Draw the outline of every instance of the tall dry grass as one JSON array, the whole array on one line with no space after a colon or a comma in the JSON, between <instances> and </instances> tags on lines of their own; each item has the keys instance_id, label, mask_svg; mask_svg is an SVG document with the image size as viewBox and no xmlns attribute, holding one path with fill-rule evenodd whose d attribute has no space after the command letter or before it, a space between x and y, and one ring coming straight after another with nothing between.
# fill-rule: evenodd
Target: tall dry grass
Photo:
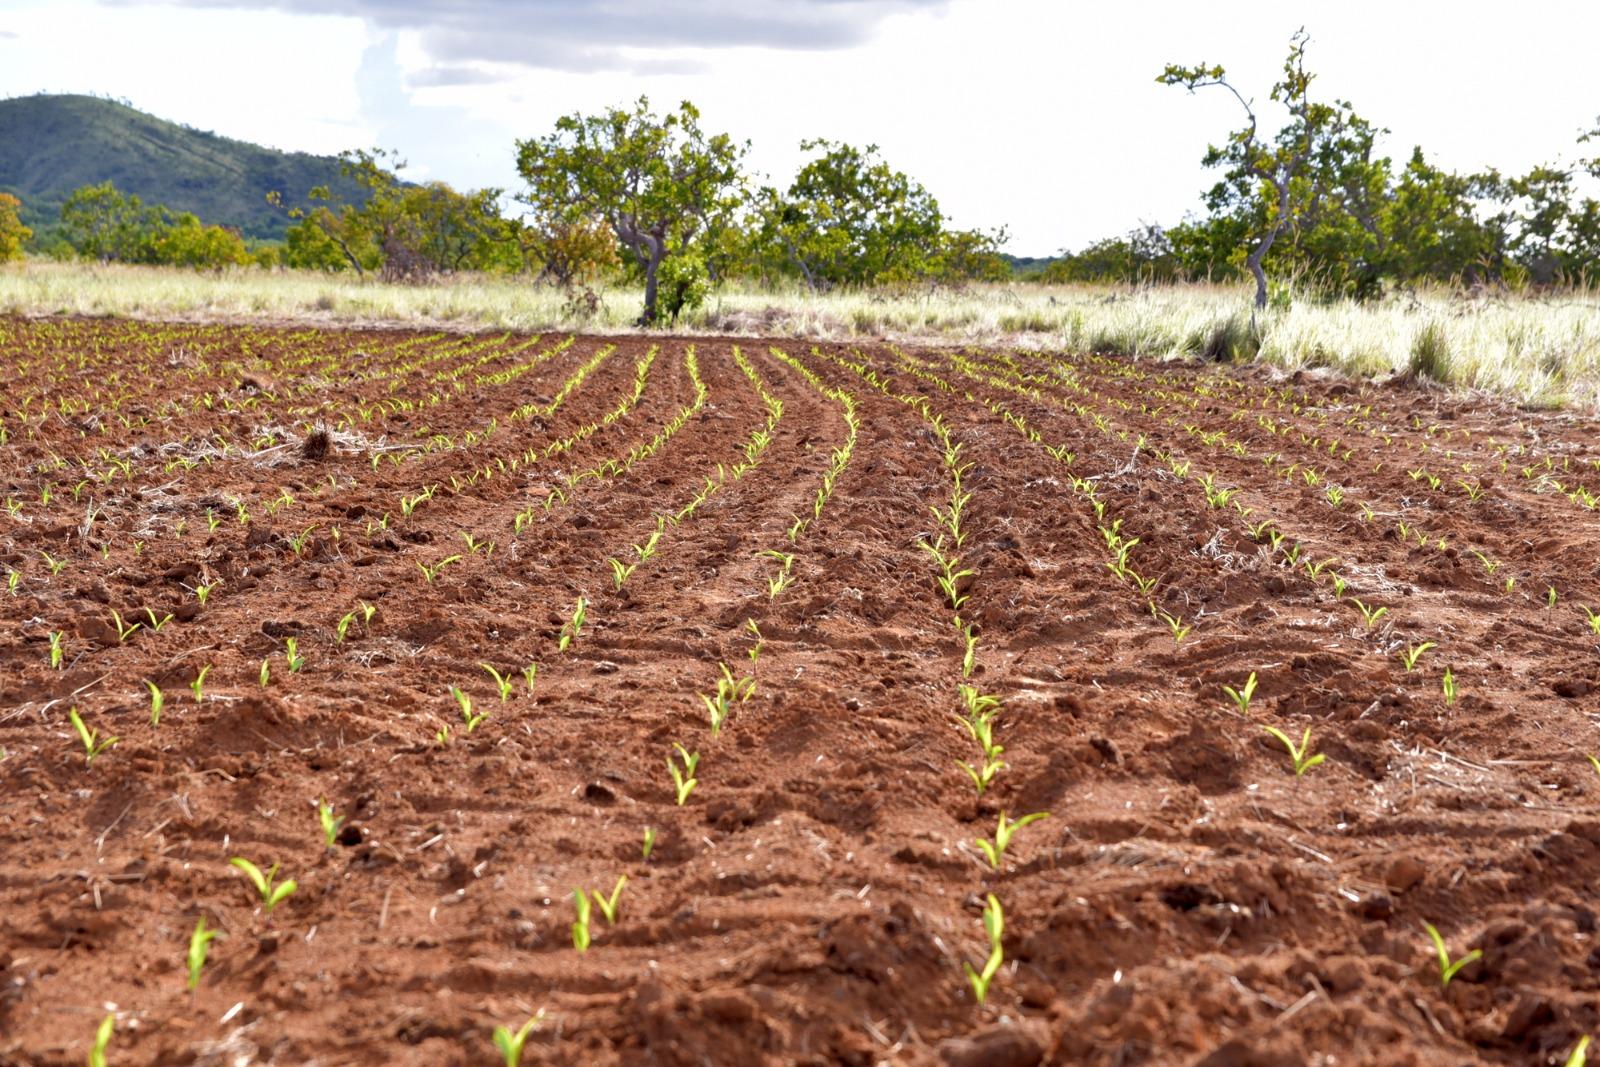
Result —
<instances>
[{"instance_id":1,"label":"tall dry grass","mask_svg":"<svg viewBox=\"0 0 1600 1067\"><path fill-rule=\"evenodd\" d=\"M1246 287L1195 285L1141 289L1013 283L904 293L831 293L728 287L674 326L672 331L831 339L878 338L927 343L1009 344L1063 350L1109 352L1155 358L1257 359L1286 368L1319 367L1367 377L1408 371L1450 385L1493 392L1531 403L1600 408L1600 297L1590 293L1466 297L1441 290L1368 304L1297 297L1252 319ZM609 287L592 317L557 291L512 278L471 276L416 287L304 272L235 271L216 275L173 269L32 262L0 270L0 313L309 322L329 324L385 323L433 327L632 332L641 296L635 288Z\"/></svg>"}]
</instances>

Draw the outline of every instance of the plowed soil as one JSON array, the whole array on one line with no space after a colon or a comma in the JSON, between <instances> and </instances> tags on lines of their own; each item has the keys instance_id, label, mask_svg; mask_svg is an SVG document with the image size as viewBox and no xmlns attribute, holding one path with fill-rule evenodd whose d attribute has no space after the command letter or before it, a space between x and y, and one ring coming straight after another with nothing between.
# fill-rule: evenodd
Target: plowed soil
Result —
<instances>
[{"instance_id":1,"label":"plowed soil","mask_svg":"<svg viewBox=\"0 0 1600 1067\"><path fill-rule=\"evenodd\" d=\"M1597 422L1392 384L1081 355L756 341L348 332L114 322L0 320L1 424L0 606L0 1065L80 1064L108 1013L110 1064L499 1064L491 1033L542 1012L525 1064L1375 1065L1558 1064L1600 1023L1600 775L1600 640L1583 609L1600 607ZM982 767L961 686L996 699L993 781L981 795L962 763ZM962 973L990 954L981 914L989 893L1004 907L1003 960L981 1005ZM575 949L573 889L608 892L626 875L614 925L594 909L589 950ZM1001 814L1050 813L1016 832L995 870L979 848ZM298 883L270 915L232 857ZM192 993L184 955L199 920L220 931ZM718 734L706 708L725 667L740 689ZM667 769L678 745L700 759L683 805ZM1445 985L1425 921L1468 963ZM1302 777L1268 725L1322 756ZM68 711L113 744L89 760ZM947 592L925 543L955 556ZM326 845L317 801L340 819ZM1228 697L1256 675L1246 712Z\"/></svg>"}]
</instances>

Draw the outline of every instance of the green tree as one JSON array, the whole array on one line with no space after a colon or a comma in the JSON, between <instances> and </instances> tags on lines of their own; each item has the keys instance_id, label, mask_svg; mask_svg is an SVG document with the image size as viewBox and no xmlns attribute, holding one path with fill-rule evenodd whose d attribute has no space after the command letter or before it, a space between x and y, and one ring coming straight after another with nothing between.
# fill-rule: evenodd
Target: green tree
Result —
<instances>
[{"instance_id":1,"label":"green tree","mask_svg":"<svg viewBox=\"0 0 1600 1067\"><path fill-rule=\"evenodd\" d=\"M32 231L22 224L19 215L21 204L20 200L10 194L0 193L0 263L23 259L24 247L32 237Z\"/></svg>"},{"instance_id":2,"label":"green tree","mask_svg":"<svg viewBox=\"0 0 1600 1067\"><path fill-rule=\"evenodd\" d=\"M1007 231L1003 228L992 233L979 230L945 230L941 235L932 265L934 278L951 282L980 281L996 282L1008 280L1012 273L1010 265L998 250L1007 241Z\"/></svg>"},{"instance_id":3,"label":"green tree","mask_svg":"<svg viewBox=\"0 0 1600 1067\"><path fill-rule=\"evenodd\" d=\"M297 206L287 209L296 221L286 236L285 261L292 266L326 270L354 269L359 275L377 269L389 281L421 281L437 275L469 270L516 269L522 266L513 225L502 217L498 203L500 191L492 188L463 193L442 182L407 183L398 176L406 164L393 152L377 149L341 153L341 174L362 191L355 200L344 200L326 185L311 189L308 207ZM268 200L281 206L281 197L273 193Z\"/></svg>"},{"instance_id":4,"label":"green tree","mask_svg":"<svg viewBox=\"0 0 1600 1067\"><path fill-rule=\"evenodd\" d=\"M803 164L786 192L767 187L758 192L757 205L763 239L774 247L812 290L911 280L931 273L944 236L944 219L937 202L924 187L882 160L875 145L864 149L816 138L801 143L801 150L821 153Z\"/></svg>"},{"instance_id":5,"label":"green tree","mask_svg":"<svg viewBox=\"0 0 1600 1067\"><path fill-rule=\"evenodd\" d=\"M685 100L677 111L658 118L642 95L630 109L610 108L598 115L575 114L558 119L554 131L544 137L518 141L518 171L527 184L525 199L565 221L603 218L644 275L644 302L640 325L657 323L661 267L671 256L683 254L711 218L733 212L738 203L739 166L746 148L724 134L707 135L699 126L699 110Z\"/></svg>"},{"instance_id":6,"label":"green tree","mask_svg":"<svg viewBox=\"0 0 1600 1067\"><path fill-rule=\"evenodd\" d=\"M1178 277L1180 270L1179 258L1171 235L1158 224L1143 224L1123 237L1103 239L1076 253L1066 253L1046 266L1039 278L1047 282L1113 281L1133 283L1170 282Z\"/></svg>"},{"instance_id":7,"label":"green tree","mask_svg":"<svg viewBox=\"0 0 1600 1067\"><path fill-rule=\"evenodd\" d=\"M152 235L150 246L151 261L159 264L218 270L228 266L247 265L252 261L249 251L237 232L217 225L204 225L195 215L184 213L178 215Z\"/></svg>"},{"instance_id":8,"label":"green tree","mask_svg":"<svg viewBox=\"0 0 1600 1067\"><path fill-rule=\"evenodd\" d=\"M593 217L566 218L562 213L535 210L531 215L512 222L512 232L524 269L535 273L535 282L547 282L562 289L593 285L603 274L618 267L616 238L604 220Z\"/></svg>"},{"instance_id":9,"label":"green tree","mask_svg":"<svg viewBox=\"0 0 1600 1067\"><path fill-rule=\"evenodd\" d=\"M284 264L290 268L336 272L353 269L362 274L371 264L364 263L346 242L332 235L340 230L337 218L327 206L320 206L305 212L286 230L283 257Z\"/></svg>"},{"instance_id":10,"label":"green tree","mask_svg":"<svg viewBox=\"0 0 1600 1067\"><path fill-rule=\"evenodd\" d=\"M1279 236L1297 220L1297 211L1315 205L1331 191L1316 179L1341 171L1353 141L1370 145L1372 131L1343 100L1329 105L1312 100L1309 90L1314 77L1305 67L1305 53L1310 39L1303 29L1293 35L1280 80L1271 87L1269 98L1287 111L1287 120L1274 137L1263 135L1252 103L1229 81L1223 66L1202 64L1190 67L1168 65L1157 79L1160 84L1185 87L1192 93L1202 88L1221 87L1233 95L1245 112L1246 122L1222 144L1209 146L1204 158L1205 166L1226 168L1223 178L1206 197L1213 214L1231 213L1243 222L1248 244L1243 264L1256 282L1255 308L1265 308L1269 297L1265 262ZM1318 164L1321 175L1307 177L1312 163Z\"/></svg>"},{"instance_id":11,"label":"green tree","mask_svg":"<svg viewBox=\"0 0 1600 1067\"><path fill-rule=\"evenodd\" d=\"M124 196L111 181L76 189L62 205L61 217L66 238L80 256L105 262L115 261L135 263L149 261L151 232L160 222L161 209L147 210L137 195Z\"/></svg>"},{"instance_id":12,"label":"green tree","mask_svg":"<svg viewBox=\"0 0 1600 1067\"><path fill-rule=\"evenodd\" d=\"M1494 229L1478 219L1477 202L1483 191L1483 180L1458 175L1430 164L1418 146L1390 187L1380 218L1380 262L1386 275L1407 282L1425 280L1445 282L1499 272L1502 243L1496 240Z\"/></svg>"}]
</instances>

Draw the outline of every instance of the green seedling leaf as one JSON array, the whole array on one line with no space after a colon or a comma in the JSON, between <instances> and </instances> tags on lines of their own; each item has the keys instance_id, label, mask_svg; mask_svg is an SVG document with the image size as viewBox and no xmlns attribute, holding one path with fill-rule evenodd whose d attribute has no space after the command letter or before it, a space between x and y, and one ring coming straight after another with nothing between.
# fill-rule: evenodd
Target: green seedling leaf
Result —
<instances>
[{"instance_id":1,"label":"green seedling leaf","mask_svg":"<svg viewBox=\"0 0 1600 1067\"><path fill-rule=\"evenodd\" d=\"M1370 607L1357 598L1352 597L1351 601L1361 613L1369 629L1375 626L1378 620L1388 612L1388 607Z\"/></svg>"},{"instance_id":2,"label":"green seedling leaf","mask_svg":"<svg viewBox=\"0 0 1600 1067\"><path fill-rule=\"evenodd\" d=\"M674 747L683 764L682 769L670 754L668 760L669 772L674 784L675 799L678 806L683 806L698 783L694 775L700 757L698 752L691 754L681 744L675 743Z\"/></svg>"},{"instance_id":3,"label":"green seedling leaf","mask_svg":"<svg viewBox=\"0 0 1600 1067\"><path fill-rule=\"evenodd\" d=\"M975 968L963 960L963 968L975 1000L980 1006L985 1003L991 982L1004 962L1004 956L1002 944L1004 925L1003 913L999 900L992 894L988 894L986 906L983 913L983 924L990 943L990 952L981 969Z\"/></svg>"},{"instance_id":4,"label":"green seedling leaf","mask_svg":"<svg viewBox=\"0 0 1600 1067\"><path fill-rule=\"evenodd\" d=\"M192 691L196 704L203 703L203 689L205 679L211 669L211 665L208 664L200 668L195 679L189 684Z\"/></svg>"},{"instance_id":5,"label":"green seedling leaf","mask_svg":"<svg viewBox=\"0 0 1600 1067\"><path fill-rule=\"evenodd\" d=\"M205 917L201 915L191 936L187 956L188 978L188 988L192 992L197 988L200 981L202 970L206 962L211 942L220 935L218 930L206 928Z\"/></svg>"},{"instance_id":6,"label":"green seedling leaf","mask_svg":"<svg viewBox=\"0 0 1600 1067\"><path fill-rule=\"evenodd\" d=\"M1421 656L1428 650L1437 646L1435 642L1426 641L1414 647L1408 646L1404 651L1397 653L1408 672L1414 671Z\"/></svg>"},{"instance_id":7,"label":"green seedling leaf","mask_svg":"<svg viewBox=\"0 0 1600 1067\"><path fill-rule=\"evenodd\" d=\"M334 814L334 809L323 799L318 800L318 815L326 847L332 848L337 842L338 834L346 820L341 816L337 818Z\"/></svg>"},{"instance_id":8,"label":"green seedling leaf","mask_svg":"<svg viewBox=\"0 0 1600 1067\"><path fill-rule=\"evenodd\" d=\"M265 874L257 865L242 857L232 857L230 864L244 873L261 897L264 909L269 918L273 909L297 889L297 883L293 878L280 883L274 883L280 865L275 862Z\"/></svg>"},{"instance_id":9,"label":"green seedling leaf","mask_svg":"<svg viewBox=\"0 0 1600 1067\"><path fill-rule=\"evenodd\" d=\"M571 927L574 946L579 952L586 952L591 945L590 923L592 915L592 905L588 896L582 889L574 889L573 894L576 911L576 920Z\"/></svg>"},{"instance_id":10,"label":"green seedling leaf","mask_svg":"<svg viewBox=\"0 0 1600 1067\"><path fill-rule=\"evenodd\" d=\"M503 1056L505 1067L519 1067L525 1044L532 1032L538 1028L545 1012L541 1009L514 1032L505 1026L496 1026L493 1035L494 1044Z\"/></svg>"},{"instance_id":11,"label":"green seedling leaf","mask_svg":"<svg viewBox=\"0 0 1600 1067\"><path fill-rule=\"evenodd\" d=\"M480 667L491 674L496 684L501 699L503 703L509 699L513 686L509 675L503 675L494 667L487 663L479 663Z\"/></svg>"},{"instance_id":12,"label":"green seedling leaf","mask_svg":"<svg viewBox=\"0 0 1600 1067\"><path fill-rule=\"evenodd\" d=\"M462 720L468 733L473 732L486 717L486 713L475 713L472 700L466 693L457 686L451 685L449 691L458 704Z\"/></svg>"},{"instance_id":13,"label":"green seedling leaf","mask_svg":"<svg viewBox=\"0 0 1600 1067\"><path fill-rule=\"evenodd\" d=\"M87 1058L88 1067L107 1067L108 1062L106 1052L115 1030L115 1016L114 1013L104 1016L97 1028L93 1044Z\"/></svg>"},{"instance_id":14,"label":"green seedling leaf","mask_svg":"<svg viewBox=\"0 0 1600 1067\"><path fill-rule=\"evenodd\" d=\"M1461 969L1478 959L1484 954L1475 948L1458 959L1452 961L1442 935L1432 924L1424 921L1423 925L1434 945L1437 956L1442 987L1448 987L1449 983Z\"/></svg>"},{"instance_id":15,"label":"green seedling leaf","mask_svg":"<svg viewBox=\"0 0 1600 1067\"><path fill-rule=\"evenodd\" d=\"M994 869L1000 869L1002 859L1016 831L1032 823L1048 817L1048 812L1031 813L1009 822L1003 810L999 815L994 840L976 839L976 843L983 852Z\"/></svg>"},{"instance_id":16,"label":"green seedling leaf","mask_svg":"<svg viewBox=\"0 0 1600 1067\"><path fill-rule=\"evenodd\" d=\"M1241 715L1248 715L1250 703L1257 686L1257 673L1252 671L1243 686L1237 690L1230 686L1225 685L1221 687L1225 693L1234 703Z\"/></svg>"},{"instance_id":17,"label":"green seedling leaf","mask_svg":"<svg viewBox=\"0 0 1600 1067\"><path fill-rule=\"evenodd\" d=\"M608 925L615 925L620 912L620 896L628 880L626 875L620 876L609 897L601 893L597 890L591 891L594 903L600 910Z\"/></svg>"},{"instance_id":18,"label":"green seedling leaf","mask_svg":"<svg viewBox=\"0 0 1600 1067\"><path fill-rule=\"evenodd\" d=\"M1300 777L1324 761L1325 755L1320 753L1313 756L1308 756L1311 740L1311 727L1306 727L1301 743L1297 746L1290 737L1278 728L1264 725L1263 729L1283 744L1291 757L1296 776Z\"/></svg>"},{"instance_id":19,"label":"green seedling leaf","mask_svg":"<svg viewBox=\"0 0 1600 1067\"><path fill-rule=\"evenodd\" d=\"M119 643L124 643L129 640L136 631L142 627L140 623L125 624L119 613L113 608L111 612L118 637Z\"/></svg>"},{"instance_id":20,"label":"green seedling leaf","mask_svg":"<svg viewBox=\"0 0 1600 1067\"><path fill-rule=\"evenodd\" d=\"M69 710L69 719L83 746L86 756L86 765L91 765L94 759L119 742L119 738L112 736L102 736L98 729L87 727L75 706Z\"/></svg>"}]
</instances>

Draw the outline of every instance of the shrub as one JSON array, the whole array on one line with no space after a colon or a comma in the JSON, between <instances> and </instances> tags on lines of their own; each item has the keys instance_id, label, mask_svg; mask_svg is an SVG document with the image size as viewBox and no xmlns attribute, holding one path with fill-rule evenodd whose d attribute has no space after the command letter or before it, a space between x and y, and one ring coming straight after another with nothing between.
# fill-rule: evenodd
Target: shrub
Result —
<instances>
[{"instance_id":1,"label":"shrub","mask_svg":"<svg viewBox=\"0 0 1600 1067\"><path fill-rule=\"evenodd\" d=\"M1452 358L1448 337L1443 326L1435 320L1426 324L1415 334L1411 344L1408 362L1409 377L1447 384L1452 378Z\"/></svg>"}]
</instances>

